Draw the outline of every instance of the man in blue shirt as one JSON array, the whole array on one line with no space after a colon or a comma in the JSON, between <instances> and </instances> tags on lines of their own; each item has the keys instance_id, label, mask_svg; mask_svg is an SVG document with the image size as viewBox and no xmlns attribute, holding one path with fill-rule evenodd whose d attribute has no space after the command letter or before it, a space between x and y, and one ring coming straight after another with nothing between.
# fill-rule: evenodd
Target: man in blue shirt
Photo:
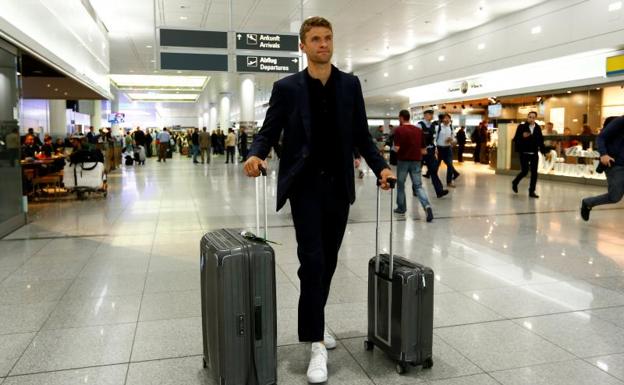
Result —
<instances>
[{"instance_id":1,"label":"man in blue shirt","mask_svg":"<svg viewBox=\"0 0 624 385\"><path fill-rule=\"evenodd\" d=\"M599 196L584 198L581 203L581 216L585 221L589 221L590 212L593 207L606 204L613 204L619 202L624 195L624 116L619 118L611 117L606 119L604 128L597 138L597 144L600 155L600 162L606 173L608 184L608 192Z\"/></svg>"},{"instance_id":2,"label":"man in blue shirt","mask_svg":"<svg viewBox=\"0 0 624 385\"><path fill-rule=\"evenodd\" d=\"M167 128L163 128L163 131L158 134L157 137L157 141L159 142L158 155L158 162L162 162L160 161L166 162L167 155L167 151L170 145L171 136L167 130Z\"/></svg>"}]
</instances>

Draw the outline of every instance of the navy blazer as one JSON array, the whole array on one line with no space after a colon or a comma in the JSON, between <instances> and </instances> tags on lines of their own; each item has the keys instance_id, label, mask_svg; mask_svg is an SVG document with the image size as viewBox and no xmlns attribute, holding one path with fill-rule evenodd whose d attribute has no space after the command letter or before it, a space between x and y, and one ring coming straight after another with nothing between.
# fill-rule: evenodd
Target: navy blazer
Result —
<instances>
[{"instance_id":1,"label":"navy blazer","mask_svg":"<svg viewBox=\"0 0 624 385\"><path fill-rule=\"evenodd\" d=\"M262 128L255 136L248 155L266 159L272 146L276 145L283 132L281 155L278 174L277 197L277 210L282 208L289 196L289 191L295 177L299 174L310 155L311 147L311 117L308 88L305 70L289 76L274 83L269 105ZM337 140L341 145L342 170L345 170L344 180L351 204L355 201L354 173L353 161L356 148L377 176L388 166L375 145L369 132L363 96L359 79L355 76L336 70L333 74L336 86L336 127L338 131L331 140Z\"/></svg>"}]
</instances>

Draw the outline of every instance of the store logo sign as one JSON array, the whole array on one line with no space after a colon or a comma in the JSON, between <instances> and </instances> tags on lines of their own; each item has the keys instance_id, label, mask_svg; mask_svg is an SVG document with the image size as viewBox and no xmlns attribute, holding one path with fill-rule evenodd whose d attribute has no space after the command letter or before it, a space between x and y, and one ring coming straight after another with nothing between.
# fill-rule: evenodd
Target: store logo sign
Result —
<instances>
[{"instance_id":1,"label":"store logo sign","mask_svg":"<svg viewBox=\"0 0 624 385\"><path fill-rule=\"evenodd\" d=\"M464 81L456 83L452 85L448 89L448 93L461 92L462 94L466 94L469 90L474 89L482 88L483 84L476 80L464 80Z\"/></svg>"}]
</instances>

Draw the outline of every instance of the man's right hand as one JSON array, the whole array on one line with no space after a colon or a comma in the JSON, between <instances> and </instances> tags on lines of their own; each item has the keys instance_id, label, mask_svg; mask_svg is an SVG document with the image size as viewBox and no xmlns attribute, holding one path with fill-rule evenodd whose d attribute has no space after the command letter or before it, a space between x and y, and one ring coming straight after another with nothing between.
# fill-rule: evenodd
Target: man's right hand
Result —
<instances>
[{"instance_id":1,"label":"man's right hand","mask_svg":"<svg viewBox=\"0 0 624 385\"><path fill-rule=\"evenodd\" d=\"M527 138L532 135L528 132L524 132L523 135L524 138Z\"/></svg>"},{"instance_id":2,"label":"man's right hand","mask_svg":"<svg viewBox=\"0 0 624 385\"><path fill-rule=\"evenodd\" d=\"M600 157L600 160L602 164L610 168L615 161L615 159L608 155L604 155Z\"/></svg>"},{"instance_id":3,"label":"man's right hand","mask_svg":"<svg viewBox=\"0 0 624 385\"><path fill-rule=\"evenodd\" d=\"M244 171L247 176L252 177L257 177L261 175L260 166L267 170L267 162L255 156L250 156L244 164Z\"/></svg>"}]
</instances>

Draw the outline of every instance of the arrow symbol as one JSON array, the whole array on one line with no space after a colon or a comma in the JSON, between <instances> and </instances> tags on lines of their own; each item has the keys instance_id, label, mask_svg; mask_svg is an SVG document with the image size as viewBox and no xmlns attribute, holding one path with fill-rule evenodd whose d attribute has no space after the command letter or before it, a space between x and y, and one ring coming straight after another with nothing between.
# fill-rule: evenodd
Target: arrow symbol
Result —
<instances>
[{"instance_id":1,"label":"arrow symbol","mask_svg":"<svg viewBox=\"0 0 624 385\"><path fill-rule=\"evenodd\" d=\"M238 40L241 40L242 36L241 34L238 34L237 37Z\"/></svg>"},{"instance_id":2,"label":"arrow symbol","mask_svg":"<svg viewBox=\"0 0 624 385\"><path fill-rule=\"evenodd\" d=\"M296 58L291 61L294 63L298 63L298 59Z\"/></svg>"}]
</instances>

